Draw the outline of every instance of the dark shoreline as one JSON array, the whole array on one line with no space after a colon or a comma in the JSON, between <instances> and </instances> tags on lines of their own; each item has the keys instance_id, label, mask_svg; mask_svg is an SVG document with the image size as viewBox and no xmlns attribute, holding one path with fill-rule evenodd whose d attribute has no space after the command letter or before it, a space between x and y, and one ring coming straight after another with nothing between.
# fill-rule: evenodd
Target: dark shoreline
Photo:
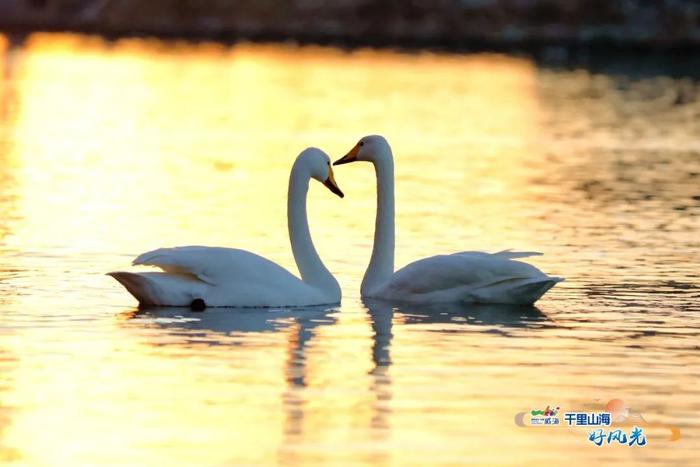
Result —
<instances>
[{"instance_id":1,"label":"dark shoreline","mask_svg":"<svg viewBox=\"0 0 700 467\"><path fill-rule=\"evenodd\" d=\"M470 53L498 53L524 57L533 60L539 67L564 69L583 68L593 72L641 77L663 76L700 78L700 45L688 42L641 43L637 41L626 41L599 39L584 41L572 39L535 39L516 41L476 38L410 38L353 36L312 32L304 34L266 33L234 33L230 31L173 30L135 29L108 29L90 26L72 27L65 26L33 27L17 25L4 25L0 22L0 33L8 34L12 44L20 47L31 33L66 33L90 35L100 37L109 42L132 38L171 41L183 41L193 44L205 42L214 42L229 46L241 43L312 45L334 47L348 52L362 48L384 49L404 53L430 52L463 54Z\"/></svg>"},{"instance_id":2,"label":"dark shoreline","mask_svg":"<svg viewBox=\"0 0 700 467\"><path fill-rule=\"evenodd\" d=\"M67 33L93 35L99 36L109 41L132 38L148 38L166 40L181 40L193 43L204 42L216 42L231 45L242 42L265 43L292 43L302 45L312 45L329 46L350 50L360 48L386 48L410 52L423 50L460 53L469 52L535 53L546 50L563 49L575 54L580 51L591 52L676 53L682 54L700 52L700 43L691 40L655 41L646 41L600 37L583 40L573 37L533 37L515 40L466 36L461 37L379 36L351 35L334 33L310 32L289 34L284 32L267 32L209 31L200 29L144 28L110 28L103 25L98 26L84 25L55 25L3 24L0 19L0 32L20 36L36 33Z\"/></svg>"}]
</instances>

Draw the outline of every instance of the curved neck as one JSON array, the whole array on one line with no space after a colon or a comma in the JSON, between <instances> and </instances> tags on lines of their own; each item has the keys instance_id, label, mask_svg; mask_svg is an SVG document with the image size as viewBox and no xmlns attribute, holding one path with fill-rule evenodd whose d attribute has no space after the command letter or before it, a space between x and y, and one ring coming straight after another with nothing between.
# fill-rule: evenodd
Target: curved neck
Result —
<instances>
[{"instance_id":1,"label":"curved neck","mask_svg":"<svg viewBox=\"0 0 700 467\"><path fill-rule=\"evenodd\" d=\"M388 147L385 153L374 162L377 182L377 207L375 224L374 243L370 262L364 276L361 287L361 292L363 296L371 295L374 290L388 281L394 273L394 266L395 230L394 223L395 208L394 195L394 176L393 157L391 151Z\"/></svg>"},{"instance_id":2,"label":"curved neck","mask_svg":"<svg viewBox=\"0 0 700 467\"><path fill-rule=\"evenodd\" d=\"M288 228L293 254L303 281L313 287L322 289L326 292L335 292L340 290L337 282L322 262L313 244L310 234L307 217L306 202L310 176L295 165L292 170L289 182L287 212Z\"/></svg>"}]
</instances>

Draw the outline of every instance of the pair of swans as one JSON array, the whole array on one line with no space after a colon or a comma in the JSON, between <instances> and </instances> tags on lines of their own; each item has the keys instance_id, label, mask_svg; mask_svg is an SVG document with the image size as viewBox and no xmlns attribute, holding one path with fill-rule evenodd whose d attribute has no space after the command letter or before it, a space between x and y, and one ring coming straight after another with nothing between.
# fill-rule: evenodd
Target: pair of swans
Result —
<instances>
[{"instance_id":1,"label":"pair of swans","mask_svg":"<svg viewBox=\"0 0 700 467\"><path fill-rule=\"evenodd\" d=\"M287 203L288 227L293 253L301 279L275 263L251 252L230 248L195 246L158 249L141 255L132 264L159 267L161 272L113 272L109 274L122 284L143 306L190 306L197 310L207 306L222 307L290 307L339 304L341 297L341 290L338 283L322 262L311 240L306 211L306 201L310 179L314 178L342 198L343 194L335 181L329 156L317 148L308 148L298 156L291 170ZM377 208L373 252L361 285L361 297L419 303L464 302L518 304L532 304L562 279L548 276L533 266L514 259L536 255L540 253L503 251L495 254L469 251L424 258L394 272L394 168L391 148L383 136L365 136L343 157L332 165L339 165L357 161L369 161L375 166L377 185Z\"/></svg>"}]
</instances>

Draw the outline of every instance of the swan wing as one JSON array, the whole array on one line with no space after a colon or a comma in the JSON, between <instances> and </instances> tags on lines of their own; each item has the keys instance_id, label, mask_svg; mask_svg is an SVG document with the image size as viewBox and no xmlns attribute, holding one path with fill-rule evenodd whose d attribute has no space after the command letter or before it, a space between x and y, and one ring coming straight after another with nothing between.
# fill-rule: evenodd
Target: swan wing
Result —
<instances>
[{"instance_id":1,"label":"swan wing","mask_svg":"<svg viewBox=\"0 0 700 467\"><path fill-rule=\"evenodd\" d=\"M273 262L253 253L244 250L218 247L192 246L161 248L140 255L133 261L133 265L145 265L158 267L166 272L174 274L185 274L194 276L201 281L214 286L223 284L245 277L249 280L264 279L268 282L274 282L275 278L283 280L300 281L295 276Z\"/></svg>"},{"instance_id":2,"label":"swan wing","mask_svg":"<svg viewBox=\"0 0 700 467\"><path fill-rule=\"evenodd\" d=\"M544 254L540 252L522 252L512 251L511 249L507 249L496 253L489 253L477 251L467 251L455 253L452 255L460 255L477 257L481 258L488 257L497 257L509 259L522 258L536 256L540 256Z\"/></svg>"},{"instance_id":3,"label":"swan wing","mask_svg":"<svg viewBox=\"0 0 700 467\"><path fill-rule=\"evenodd\" d=\"M335 303L339 301L336 297L330 297L322 291L309 285L274 262L248 251L230 248L195 246L163 248L142 254L133 261L134 265L158 266L163 271L133 272L115 272L109 274L122 284L142 305L177 306L189 306L194 299L202 299L208 307L267 307L306 306L312 304Z\"/></svg>"},{"instance_id":4,"label":"swan wing","mask_svg":"<svg viewBox=\"0 0 700 467\"><path fill-rule=\"evenodd\" d=\"M495 253L487 253L476 251L465 251L453 254L433 256L419 260L409 264L395 272L387 288L392 291L392 295L405 294L419 295L424 294L432 294L455 289L466 290L474 290L500 283L526 279L544 279L549 277L532 265L511 259L534 255L531 253L524 253L506 251Z\"/></svg>"}]
</instances>

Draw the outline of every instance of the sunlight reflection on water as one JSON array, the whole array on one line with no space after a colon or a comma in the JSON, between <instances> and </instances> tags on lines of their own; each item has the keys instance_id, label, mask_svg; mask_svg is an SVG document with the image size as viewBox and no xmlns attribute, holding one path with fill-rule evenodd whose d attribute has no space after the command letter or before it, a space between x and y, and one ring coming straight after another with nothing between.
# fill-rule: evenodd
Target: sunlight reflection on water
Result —
<instances>
[{"instance_id":1,"label":"sunlight reflection on water","mask_svg":"<svg viewBox=\"0 0 700 467\"><path fill-rule=\"evenodd\" d=\"M95 38L64 35L33 35L23 42L0 39L0 253L0 461L32 464L209 465L231 462L326 463L330 462L535 464L576 457L576 461L693 463L698 455L698 358L700 171L698 80L651 75L639 78L537 67L527 59L492 55L441 55L250 45L230 47L136 40L107 43ZM471 249L494 250L513 248L545 252L533 261L546 272L568 278L531 309L478 306L407 307L359 301L358 288L371 248L375 197L372 169L364 165L338 168L336 178L348 196L342 201L313 185L309 197L310 223L318 251L345 291L338 309L209 311L159 310L136 312L133 299L104 272L125 268L136 254L160 246L197 243L252 249L296 272L286 234L285 203L288 171L298 151L313 144L338 157L368 132L385 134L394 147L397 169L397 265L431 254ZM674 444L655 437L645 449L594 449L583 430L525 430L514 425L514 414L553 403L574 410L605 402L620 397L651 421L679 426L684 437Z\"/></svg>"}]
</instances>

